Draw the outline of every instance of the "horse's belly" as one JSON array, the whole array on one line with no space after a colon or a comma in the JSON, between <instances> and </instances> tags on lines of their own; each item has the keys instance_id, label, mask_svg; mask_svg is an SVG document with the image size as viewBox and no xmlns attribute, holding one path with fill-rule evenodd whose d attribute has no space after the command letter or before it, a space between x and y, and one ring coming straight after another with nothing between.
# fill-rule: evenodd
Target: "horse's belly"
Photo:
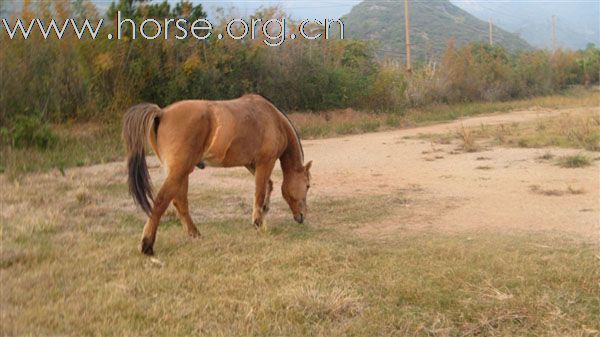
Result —
<instances>
[{"instance_id":1,"label":"horse's belly","mask_svg":"<svg viewBox=\"0 0 600 337\"><path fill-rule=\"evenodd\" d=\"M228 167L243 166L251 164L254 160L254 159L250 152L253 152L248 150L235 147L230 147L226 149L213 149L209 148L205 153L202 160L204 161L207 166L216 167Z\"/></svg>"},{"instance_id":2,"label":"horse's belly","mask_svg":"<svg viewBox=\"0 0 600 337\"><path fill-rule=\"evenodd\" d=\"M223 167L223 165L220 161L216 160L213 158L208 158L204 157L202 161L204 162L206 166L213 167Z\"/></svg>"},{"instance_id":3,"label":"horse's belly","mask_svg":"<svg viewBox=\"0 0 600 337\"><path fill-rule=\"evenodd\" d=\"M224 166L223 161L224 157L222 153L215 153L215 149L213 148L209 148L204 154L202 158L202 160L207 166L214 167L222 167Z\"/></svg>"},{"instance_id":4,"label":"horse's belly","mask_svg":"<svg viewBox=\"0 0 600 337\"><path fill-rule=\"evenodd\" d=\"M203 156L203 160L210 166L221 167L245 166L254 163L258 153L262 151L264 147L263 138L264 129L258 127L253 123L247 122L243 124L236 123L229 121L229 125L224 121L219 121L208 146Z\"/></svg>"}]
</instances>

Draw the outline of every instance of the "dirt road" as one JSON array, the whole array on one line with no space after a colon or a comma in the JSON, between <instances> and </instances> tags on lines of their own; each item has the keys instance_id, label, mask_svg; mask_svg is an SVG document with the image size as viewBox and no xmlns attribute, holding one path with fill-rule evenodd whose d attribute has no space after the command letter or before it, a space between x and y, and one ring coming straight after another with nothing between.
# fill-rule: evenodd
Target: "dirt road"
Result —
<instances>
[{"instance_id":1,"label":"dirt road","mask_svg":"<svg viewBox=\"0 0 600 337\"><path fill-rule=\"evenodd\" d=\"M559 167L552 161L543 161L538 158L549 151L555 156L574 154L582 151L553 148L536 149L495 147L472 153L456 152L457 144L436 144L414 137L422 133L444 133L462 127L526 121L568 113L576 113L576 110L528 110L490 115L416 128L303 142L307 160L314 160L312 197L325 198L337 196L385 196L391 194L401 194L407 200L393 207L392 215L356 229L358 233L380 237L414 231L441 231L453 233L489 230L532 233L549 230L559 235L571 235L585 240L600 242L599 175L599 164L597 160L587 168L568 169ZM242 190L250 196L253 188L253 180L244 169L209 169L192 173L190 185L191 193L202 193L203 189L226 186ZM159 181L162 174L154 158L152 173ZM277 187L272 198L274 203L283 203ZM281 181L281 174L276 170L274 179L277 186ZM538 191L552 191L546 194Z\"/></svg>"}]
</instances>

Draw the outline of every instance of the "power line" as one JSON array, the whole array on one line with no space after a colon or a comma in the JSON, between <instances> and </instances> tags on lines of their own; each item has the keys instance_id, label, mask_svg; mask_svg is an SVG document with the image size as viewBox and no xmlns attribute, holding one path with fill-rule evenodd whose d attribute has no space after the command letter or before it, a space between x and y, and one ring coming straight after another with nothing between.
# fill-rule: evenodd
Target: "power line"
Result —
<instances>
[{"instance_id":1,"label":"power line","mask_svg":"<svg viewBox=\"0 0 600 337\"><path fill-rule=\"evenodd\" d=\"M555 53L557 48L556 33L556 17L554 14L552 17L552 44L553 50Z\"/></svg>"},{"instance_id":2,"label":"power line","mask_svg":"<svg viewBox=\"0 0 600 337\"><path fill-rule=\"evenodd\" d=\"M492 45L493 45L493 28L492 19L490 16L489 23L489 44Z\"/></svg>"},{"instance_id":3,"label":"power line","mask_svg":"<svg viewBox=\"0 0 600 337\"><path fill-rule=\"evenodd\" d=\"M411 52L410 31L410 22L409 7L408 0L404 0L404 4L405 24L405 31L406 53L406 57L407 71L410 72L411 70Z\"/></svg>"}]
</instances>

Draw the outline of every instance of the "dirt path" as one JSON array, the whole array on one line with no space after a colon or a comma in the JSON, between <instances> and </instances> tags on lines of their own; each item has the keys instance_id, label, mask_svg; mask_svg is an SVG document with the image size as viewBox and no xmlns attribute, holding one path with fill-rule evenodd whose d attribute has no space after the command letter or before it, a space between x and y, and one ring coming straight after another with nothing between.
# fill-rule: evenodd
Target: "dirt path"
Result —
<instances>
[{"instance_id":1,"label":"dirt path","mask_svg":"<svg viewBox=\"0 0 600 337\"><path fill-rule=\"evenodd\" d=\"M417 198L414 211L417 215L404 223L392 220L363 229L372 234L384 234L391 230L424 228L436 231L453 231L495 229L506 231L541 231L548 230L578 235L594 241L600 240L599 193L599 166L597 160L591 167L580 169L567 169L535 159L550 150L556 156L577 153L578 150L546 149L495 148L480 152L452 154L456 144L443 145L407 138L422 133L440 133L458 129L462 126L474 126L526 121L566 113L577 113L577 110L529 110L509 113L490 115L412 129L306 142L307 157L315 160L319 169L316 178L318 189L343 189L348 192L377 191L388 189L405 189L417 186L421 193L413 198ZM536 185L545 190L583 189L585 194L554 196L533 193L530 187Z\"/></svg>"}]
</instances>

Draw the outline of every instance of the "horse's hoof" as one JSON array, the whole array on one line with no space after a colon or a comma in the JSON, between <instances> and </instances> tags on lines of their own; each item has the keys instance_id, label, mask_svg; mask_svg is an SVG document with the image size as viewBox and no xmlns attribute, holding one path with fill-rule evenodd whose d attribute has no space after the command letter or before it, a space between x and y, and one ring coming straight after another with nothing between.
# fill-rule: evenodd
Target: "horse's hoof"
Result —
<instances>
[{"instance_id":1,"label":"horse's hoof","mask_svg":"<svg viewBox=\"0 0 600 337\"><path fill-rule=\"evenodd\" d=\"M253 222L255 229L259 230L258 229L262 226L262 221L258 219L257 219Z\"/></svg>"},{"instance_id":2,"label":"horse's hoof","mask_svg":"<svg viewBox=\"0 0 600 337\"><path fill-rule=\"evenodd\" d=\"M201 235L197 229L193 229L193 230L188 231L188 235L192 238L200 238L201 236Z\"/></svg>"},{"instance_id":3,"label":"horse's hoof","mask_svg":"<svg viewBox=\"0 0 600 337\"><path fill-rule=\"evenodd\" d=\"M153 244L149 238L143 238L140 245L140 252L148 256L152 256L154 255L153 248Z\"/></svg>"}]
</instances>

